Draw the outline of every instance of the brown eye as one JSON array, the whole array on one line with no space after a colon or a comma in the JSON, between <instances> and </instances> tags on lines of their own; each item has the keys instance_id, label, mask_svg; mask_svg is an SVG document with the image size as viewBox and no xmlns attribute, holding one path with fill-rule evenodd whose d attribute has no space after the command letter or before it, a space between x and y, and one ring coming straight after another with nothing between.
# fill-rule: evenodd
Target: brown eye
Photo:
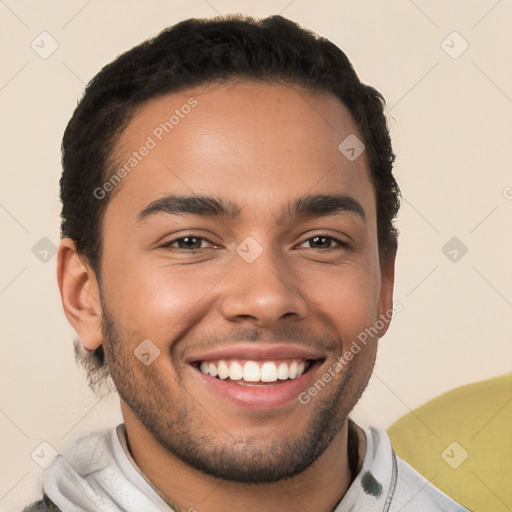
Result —
<instances>
[{"instance_id":1,"label":"brown eye","mask_svg":"<svg viewBox=\"0 0 512 512\"><path fill-rule=\"evenodd\" d=\"M332 237L319 235L319 236L312 237L304 241L300 246L304 248L321 249L328 249L332 248L336 245L340 246L345 246L346 244ZM309 247L304 245L308 243Z\"/></svg>"},{"instance_id":2,"label":"brown eye","mask_svg":"<svg viewBox=\"0 0 512 512\"><path fill-rule=\"evenodd\" d=\"M188 236L180 238L176 239L164 245L164 247L171 248L176 248L184 250L195 250L202 249L203 247L202 243L208 241L202 237Z\"/></svg>"},{"instance_id":3,"label":"brown eye","mask_svg":"<svg viewBox=\"0 0 512 512\"><path fill-rule=\"evenodd\" d=\"M194 237L184 237L184 238L177 240L178 247L182 249L197 249L201 247L201 244L203 240L202 238Z\"/></svg>"}]
</instances>

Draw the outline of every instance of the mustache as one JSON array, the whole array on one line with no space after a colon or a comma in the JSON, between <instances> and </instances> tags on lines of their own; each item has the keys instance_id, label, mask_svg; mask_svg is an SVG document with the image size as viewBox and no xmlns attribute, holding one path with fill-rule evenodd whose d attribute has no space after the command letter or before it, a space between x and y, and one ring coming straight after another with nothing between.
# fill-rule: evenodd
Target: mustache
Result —
<instances>
[{"instance_id":1,"label":"mustache","mask_svg":"<svg viewBox=\"0 0 512 512\"><path fill-rule=\"evenodd\" d=\"M230 330L222 335L217 332L204 332L191 337L185 336L174 343L172 348L175 355L180 358L184 357L187 352L197 350L208 350L219 346L234 345L239 342L249 342L269 344L286 343L299 344L323 353L338 352L343 345L339 334L325 332L288 325L277 327L271 330L254 327L240 327Z\"/></svg>"},{"instance_id":2,"label":"mustache","mask_svg":"<svg viewBox=\"0 0 512 512\"><path fill-rule=\"evenodd\" d=\"M233 345L239 342L248 342L270 344L284 343L297 344L326 354L342 352L345 344L339 333L333 329L329 331L326 326L322 333L319 329L306 328L298 325L280 325L272 329L262 328L256 326L248 327L237 326L222 335L214 329L201 332L192 336L186 335L180 336L172 342L171 353L180 358L184 358L187 352L197 350L207 350L220 346ZM144 339L134 333L131 333L118 323L104 304L101 327L104 340L114 348L122 339L138 338Z\"/></svg>"}]
</instances>

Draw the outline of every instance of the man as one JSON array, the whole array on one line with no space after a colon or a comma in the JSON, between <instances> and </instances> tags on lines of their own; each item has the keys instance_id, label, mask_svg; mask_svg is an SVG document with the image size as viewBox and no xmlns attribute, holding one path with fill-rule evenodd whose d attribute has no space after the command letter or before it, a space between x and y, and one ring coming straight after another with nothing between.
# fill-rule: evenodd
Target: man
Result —
<instances>
[{"instance_id":1,"label":"man","mask_svg":"<svg viewBox=\"0 0 512 512\"><path fill-rule=\"evenodd\" d=\"M358 426L347 418L370 379L379 338L384 335L397 306L392 299L397 235L393 222L399 207L399 190L392 174L393 155L380 93L360 82L342 50L280 16L259 21L240 17L184 21L117 58L92 79L68 126L63 140L62 235L58 259L58 278L65 314L79 336L91 384L110 377L119 393L124 423L112 431L87 434L56 459L44 475L44 498L29 510L98 511L329 511L370 510L402 511L464 510L394 455L385 432Z\"/></svg>"}]
</instances>

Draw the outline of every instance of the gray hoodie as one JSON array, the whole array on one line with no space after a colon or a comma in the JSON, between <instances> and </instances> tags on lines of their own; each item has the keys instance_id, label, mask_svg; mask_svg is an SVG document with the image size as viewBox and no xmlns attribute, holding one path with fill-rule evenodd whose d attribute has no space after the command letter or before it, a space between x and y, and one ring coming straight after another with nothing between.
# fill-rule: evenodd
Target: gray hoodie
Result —
<instances>
[{"instance_id":1,"label":"gray hoodie","mask_svg":"<svg viewBox=\"0 0 512 512\"><path fill-rule=\"evenodd\" d=\"M44 477L44 489L46 500L38 502L24 511L101 512L168 512L180 510L164 498L137 466L128 449L125 426L121 424L115 429L95 432L81 437L65 453L58 456L46 471ZM380 512L461 512L466 510L433 486L394 453L389 439L385 431L371 428L361 428L366 438L366 450L362 466L346 493L333 512L371 511Z\"/></svg>"}]
</instances>

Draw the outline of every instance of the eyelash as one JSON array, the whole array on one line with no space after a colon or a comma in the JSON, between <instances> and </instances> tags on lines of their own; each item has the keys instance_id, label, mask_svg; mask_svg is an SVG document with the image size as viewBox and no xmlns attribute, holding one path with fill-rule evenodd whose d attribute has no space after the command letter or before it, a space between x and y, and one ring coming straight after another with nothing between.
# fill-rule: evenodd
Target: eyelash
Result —
<instances>
[{"instance_id":1,"label":"eyelash","mask_svg":"<svg viewBox=\"0 0 512 512\"><path fill-rule=\"evenodd\" d=\"M200 236L189 235L185 235L185 236L174 239L167 243L162 246L162 248L175 249L186 252L191 252L200 251L206 248L203 247L189 249L176 247L172 247L172 245L180 241L190 238L195 239L199 241L205 241L215 246L211 241L204 237ZM298 244L299 246L303 244L316 238L324 238L333 242L337 243L340 247L345 249L349 248L349 244L346 242L330 235L317 234L304 240ZM334 247L329 247L324 250L334 249ZM315 250L323 250L318 248Z\"/></svg>"}]
</instances>

